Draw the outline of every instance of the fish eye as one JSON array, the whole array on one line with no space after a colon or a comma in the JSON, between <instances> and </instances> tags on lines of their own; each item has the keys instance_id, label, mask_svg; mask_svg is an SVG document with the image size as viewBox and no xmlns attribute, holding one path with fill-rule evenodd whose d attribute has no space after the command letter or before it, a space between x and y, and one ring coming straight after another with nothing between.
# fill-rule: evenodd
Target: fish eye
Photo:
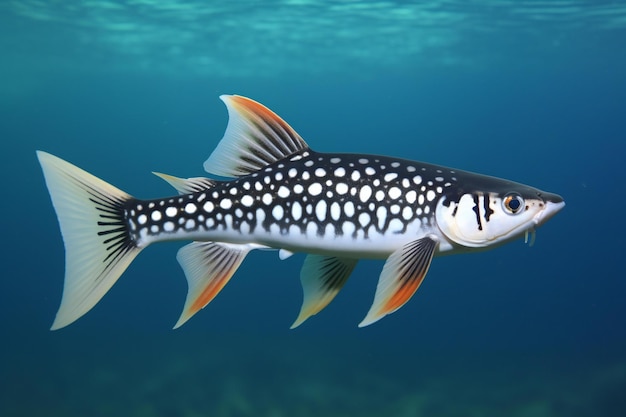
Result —
<instances>
[{"instance_id":1,"label":"fish eye","mask_svg":"<svg viewBox=\"0 0 626 417\"><path fill-rule=\"evenodd\" d=\"M511 214L515 214L519 213L524 205L524 200L520 194L516 193L509 193L503 198L502 203L504 209L507 213Z\"/></svg>"}]
</instances>

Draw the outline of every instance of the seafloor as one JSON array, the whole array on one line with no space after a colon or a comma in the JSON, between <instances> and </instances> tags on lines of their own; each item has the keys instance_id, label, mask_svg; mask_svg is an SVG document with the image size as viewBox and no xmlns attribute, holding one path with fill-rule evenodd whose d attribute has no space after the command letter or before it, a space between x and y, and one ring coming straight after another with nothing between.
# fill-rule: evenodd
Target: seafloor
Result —
<instances>
[{"instance_id":1,"label":"seafloor","mask_svg":"<svg viewBox=\"0 0 626 417\"><path fill-rule=\"evenodd\" d=\"M38 346L28 346L2 371L10 382L0 393L2 416L121 416L152 417L247 416L290 417L323 416L466 416L550 417L555 416L616 416L626 409L626 361L613 359L609 351L595 357L604 357L604 363L588 364L583 353L578 357L564 356L557 351L549 354L528 352L468 352L462 357L449 352L417 351L387 345L386 350L375 355L361 353L362 343L344 340L322 348L319 341L297 342L273 338L266 343L229 337L229 344L212 341L210 336L177 338L171 334L143 341L135 335L105 344L100 341L86 342L76 352L58 351L66 343L50 346L49 355L33 354Z\"/></svg>"}]
</instances>

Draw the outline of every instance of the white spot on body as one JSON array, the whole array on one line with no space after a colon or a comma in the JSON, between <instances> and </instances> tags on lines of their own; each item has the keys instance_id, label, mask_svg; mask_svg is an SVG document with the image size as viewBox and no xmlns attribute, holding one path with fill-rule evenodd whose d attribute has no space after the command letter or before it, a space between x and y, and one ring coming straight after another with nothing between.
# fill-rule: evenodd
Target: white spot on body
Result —
<instances>
[{"instance_id":1,"label":"white spot on body","mask_svg":"<svg viewBox=\"0 0 626 417\"><path fill-rule=\"evenodd\" d=\"M337 183L336 188L336 190L339 195L343 195L347 193L349 188L347 184L343 183Z\"/></svg>"},{"instance_id":2,"label":"white spot on body","mask_svg":"<svg viewBox=\"0 0 626 417\"><path fill-rule=\"evenodd\" d=\"M330 209L330 215L332 219L336 221L340 218L341 212L341 208L338 202L335 201L331 204Z\"/></svg>"},{"instance_id":3,"label":"white spot on body","mask_svg":"<svg viewBox=\"0 0 626 417\"><path fill-rule=\"evenodd\" d=\"M372 189L370 186L366 185L360 189L359 196L360 200L364 203L371 197L372 193Z\"/></svg>"},{"instance_id":4,"label":"white spot on body","mask_svg":"<svg viewBox=\"0 0 626 417\"><path fill-rule=\"evenodd\" d=\"M393 204L389 209L391 213L395 215L399 213L400 211L400 206L396 204Z\"/></svg>"},{"instance_id":5,"label":"white spot on body","mask_svg":"<svg viewBox=\"0 0 626 417\"><path fill-rule=\"evenodd\" d=\"M281 187L278 190L277 195L281 198L286 198L290 195L290 191L287 187L283 186L279 186Z\"/></svg>"},{"instance_id":6,"label":"white spot on body","mask_svg":"<svg viewBox=\"0 0 626 417\"><path fill-rule=\"evenodd\" d=\"M334 157L330 159L330 162L334 164L341 162L341 158L337 157Z\"/></svg>"},{"instance_id":7,"label":"white spot on body","mask_svg":"<svg viewBox=\"0 0 626 417\"><path fill-rule=\"evenodd\" d=\"M375 195L376 200L379 201L379 202L384 200L385 196L385 192L382 190L378 190Z\"/></svg>"},{"instance_id":8,"label":"white spot on body","mask_svg":"<svg viewBox=\"0 0 626 417\"><path fill-rule=\"evenodd\" d=\"M203 210L208 213L212 212L214 208L214 204L211 202L207 201L203 206Z\"/></svg>"},{"instance_id":9,"label":"white spot on body","mask_svg":"<svg viewBox=\"0 0 626 417\"><path fill-rule=\"evenodd\" d=\"M376 211L376 215L378 228L382 230L385 224L387 216L387 211L386 207L380 205Z\"/></svg>"},{"instance_id":10,"label":"white spot on body","mask_svg":"<svg viewBox=\"0 0 626 417\"><path fill-rule=\"evenodd\" d=\"M385 182L388 182L393 180L398 177L398 174L396 173L386 173L383 178Z\"/></svg>"},{"instance_id":11,"label":"white spot on body","mask_svg":"<svg viewBox=\"0 0 626 417\"><path fill-rule=\"evenodd\" d=\"M369 223L371 219L370 215L368 213L362 212L358 217L359 224L363 227L366 227Z\"/></svg>"},{"instance_id":12,"label":"white spot on body","mask_svg":"<svg viewBox=\"0 0 626 417\"><path fill-rule=\"evenodd\" d=\"M320 200L317 204L315 209L315 213L318 220L323 222L326 218L327 204L325 200Z\"/></svg>"},{"instance_id":13,"label":"white spot on body","mask_svg":"<svg viewBox=\"0 0 626 417\"><path fill-rule=\"evenodd\" d=\"M369 160L365 158L361 158L357 161L361 164L365 164L369 163Z\"/></svg>"},{"instance_id":14,"label":"white spot on body","mask_svg":"<svg viewBox=\"0 0 626 417\"><path fill-rule=\"evenodd\" d=\"M317 168L315 171L315 175L318 177L324 177L326 175L326 171L322 168Z\"/></svg>"},{"instance_id":15,"label":"white spot on body","mask_svg":"<svg viewBox=\"0 0 626 417\"><path fill-rule=\"evenodd\" d=\"M300 194L304 191L304 187L300 184L296 184L293 189L296 194Z\"/></svg>"},{"instance_id":16,"label":"white spot on body","mask_svg":"<svg viewBox=\"0 0 626 417\"><path fill-rule=\"evenodd\" d=\"M291 178L293 178L297 176L297 170L294 168L290 168L288 172L288 176Z\"/></svg>"},{"instance_id":17,"label":"white spot on body","mask_svg":"<svg viewBox=\"0 0 626 417\"><path fill-rule=\"evenodd\" d=\"M252 206L254 202L254 198L252 196L248 195L243 195L245 196L242 196L240 201L242 205L246 207L250 207Z\"/></svg>"},{"instance_id":18,"label":"white spot on body","mask_svg":"<svg viewBox=\"0 0 626 417\"><path fill-rule=\"evenodd\" d=\"M334 171L334 175L337 177L341 177L345 176L346 172L344 168L343 167L339 167Z\"/></svg>"},{"instance_id":19,"label":"white spot on body","mask_svg":"<svg viewBox=\"0 0 626 417\"><path fill-rule=\"evenodd\" d=\"M415 175L417 176L413 177L413 182L417 185L421 184L422 182L422 177L419 175Z\"/></svg>"},{"instance_id":20,"label":"white spot on body","mask_svg":"<svg viewBox=\"0 0 626 417\"><path fill-rule=\"evenodd\" d=\"M283 218L284 212L283 208L281 206L277 205L273 207L272 212L272 216L273 216L275 220L280 220Z\"/></svg>"},{"instance_id":21,"label":"white spot on body","mask_svg":"<svg viewBox=\"0 0 626 417\"><path fill-rule=\"evenodd\" d=\"M291 208L291 214L294 220L297 221L301 218L302 214L302 207L298 201L294 202Z\"/></svg>"},{"instance_id":22,"label":"white spot on body","mask_svg":"<svg viewBox=\"0 0 626 417\"><path fill-rule=\"evenodd\" d=\"M392 187L388 189L388 194L391 199L398 199L402 194L401 190L397 187Z\"/></svg>"},{"instance_id":23,"label":"white spot on body","mask_svg":"<svg viewBox=\"0 0 626 417\"><path fill-rule=\"evenodd\" d=\"M425 200L425 198L423 194L419 194L418 199L418 205L422 206L424 204Z\"/></svg>"},{"instance_id":24,"label":"white spot on body","mask_svg":"<svg viewBox=\"0 0 626 417\"><path fill-rule=\"evenodd\" d=\"M432 190L428 190L426 194L426 198L429 202L434 200L436 196L436 193Z\"/></svg>"},{"instance_id":25,"label":"white spot on body","mask_svg":"<svg viewBox=\"0 0 626 417\"><path fill-rule=\"evenodd\" d=\"M167 207L165 211L165 213L167 217L175 217L178 211L175 207Z\"/></svg>"},{"instance_id":26,"label":"white spot on body","mask_svg":"<svg viewBox=\"0 0 626 417\"><path fill-rule=\"evenodd\" d=\"M225 210L230 209L232 206L232 200L229 199L229 198L225 198L220 201L220 207Z\"/></svg>"},{"instance_id":27,"label":"white spot on body","mask_svg":"<svg viewBox=\"0 0 626 417\"><path fill-rule=\"evenodd\" d=\"M265 193L262 197L262 201L265 205L269 205L272 203L273 199L271 194L267 193Z\"/></svg>"},{"instance_id":28,"label":"white spot on body","mask_svg":"<svg viewBox=\"0 0 626 417\"><path fill-rule=\"evenodd\" d=\"M407 192L405 196L405 199L407 203L412 204L416 201L417 197L417 194L415 190L411 190Z\"/></svg>"},{"instance_id":29,"label":"white spot on body","mask_svg":"<svg viewBox=\"0 0 626 417\"><path fill-rule=\"evenodd\" d=\"M147 221L147 216L144 214L142 214L138 216L137 220L140 225L144 225Z\"/></svg>"},{"instance_id":30,"label":"white spot on body","mask_svg":"<svg viewBox=\"0 0 626 417\"><path fill-rule=\"evenodd\" d=\"M355 224L349 221L345 221L342 225L342 230L343 234L349 236L353 235L356 229Z\"/></svg>"},{"instance_id":31,"label":"white spot on body","mask_svg":"<svg viewBox=\"0 0 626 417\"><path fill-rule=\"evenodd\" d=\"M343 209L347 217L352 217L355 213L355 209L354 204L350 201L349 201L344 204Z\"/></svg>"},{"instance_id":32,"label":"white spot on body","mask_svg":"<svg viewBox=\"0 0 626 417\"><path fill-rule=\"evenodd\" d=\"M315 196L319 195L322 191L322 185L319 183L312 183L308 188L308 193L313 196Z\"/></svg>"},{"instance_id":33,"label":"white spot on body","mask_svg":"<svg viewBox=\"0 0 626 417\"><path fill-rule=\"evenodd\" d=\"M195 221L192 219L188 219L185 224L185 229L190 230L194 228L195 226Z\"/></svg>"},{"instance_id":34,"label":"white spot on body","mask_svg":"<svg viewBox=\"0 0 626 417\"><path fill-rule=\"evenodd\" d=\"M265 212L263 209L259 208L256 211L256 220L260 225L265 219Z\"/></svg>"},{"instance_id":35,"label":"white spot on body","mask_svg":"<svg viewBox=\"0 0 626 417\"><path fill-rule=\"evenodd\" d=\"M413 216L413 210L410 208L412 207L405 206L402 211L402 217L406 220L410 220Z\"/></svg>"},{"instance_id":36,"label":"white spot on body","mask_svg":"<svg viewBox=\"0 0 626 417\"><path fill-rule=\"evenodd\" d=\"M160 221L162 217L162 215L160 211L156 210L151 213L151 219L154 221Z\"/></svg>"},{"instance_id":37,"label":"white spot on body","mask_svg":"<svg viewBox=\"0 0 626 417\"><path fill-rule=\"evenodd\" d=\"M196 212L197 210L197 206L193 203L187 203L184 209L184 211L188 214L192 214Z\"/></svg>"},{"instance_id":38,"label":"white spot on body","mask_svg":"<svg viewBox=\"0 0 626 417\"><path fill-rule=\"evenodd\" d=\"M164 223L163 228L165 232L171 232L174 230L175 226L174 222L168 221Z\"/></svg>"},{"instance_id":39,"label":"white spot on body","mask_svg":"<svg viewBox=\"0 0 626 417\"><path fill-rule=\"evenodd\" d=\"M354 181L358 181L360 178L360 172L355 170L356 171L353 171L351 175L351 179Z\"/></svg>"},{"instance_id":40,"label":"white spot on body","mask_svg":"<svg viewBox=\"0 0 626 417\"><path fill-rule=\"evenodd\" d=\"M317 233L318 228L316 223L314 222L308 222L306 226L306 232L307 236L314 237Z\"/></svg>"}]
</instances>

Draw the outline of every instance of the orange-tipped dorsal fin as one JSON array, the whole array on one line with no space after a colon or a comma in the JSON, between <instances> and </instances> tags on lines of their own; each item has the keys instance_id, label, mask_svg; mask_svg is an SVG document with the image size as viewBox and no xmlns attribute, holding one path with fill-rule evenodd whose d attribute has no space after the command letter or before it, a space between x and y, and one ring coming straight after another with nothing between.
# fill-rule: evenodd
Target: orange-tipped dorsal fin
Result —
<instances>
[{"instance_id":1,"label":"orange-tipped dorsal fin","mask_svg":"<svg viewBox=\"0 0 626 417\"><path fill-rule=\"evenodd\" d=\"M204 169L211 174L227 177L238 177L252 173L272 163L304 150L308 149L308 145L293 128L271 110L259 103L246 97L234 95L223 95L219 97L227 106L229 117L228 125L222 139L204 164Z\"/></svg>"}]
</instances>

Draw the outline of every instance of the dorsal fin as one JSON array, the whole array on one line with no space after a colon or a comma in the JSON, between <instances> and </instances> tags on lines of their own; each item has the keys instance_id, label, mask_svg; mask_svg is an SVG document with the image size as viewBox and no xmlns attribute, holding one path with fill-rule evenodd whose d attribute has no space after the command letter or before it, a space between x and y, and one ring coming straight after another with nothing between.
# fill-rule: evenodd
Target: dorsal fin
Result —
<instances>
[{"instance_id":1,"label":"dorsal fin","mask_svg":"<svg viewBox=\"0 0 626 417\"><path fill-rule=\"evenodd\" d=\"M208 178L201 177L181 178L170 175L157 172L153 172L153 174L163 179L177 190L179 194L188 194L205 190L214 187L216 182Z\"/></svg>"},{"instance_id":2,"label":"dorsal fin","mask_svg":"<svg viewBox=\"0 0 626 417\"><path fill-rule=\"evenodd\" d=\"M299 151L308 149L306 142L281 118L262 104L245 97L233 95L223 95L219 97L227 105L229 119L225 134L215 149L204 164L204 169L211 174L227 177L239 177L259 170L267 165L287 157Z\"/></svg>"}]
</instances>

